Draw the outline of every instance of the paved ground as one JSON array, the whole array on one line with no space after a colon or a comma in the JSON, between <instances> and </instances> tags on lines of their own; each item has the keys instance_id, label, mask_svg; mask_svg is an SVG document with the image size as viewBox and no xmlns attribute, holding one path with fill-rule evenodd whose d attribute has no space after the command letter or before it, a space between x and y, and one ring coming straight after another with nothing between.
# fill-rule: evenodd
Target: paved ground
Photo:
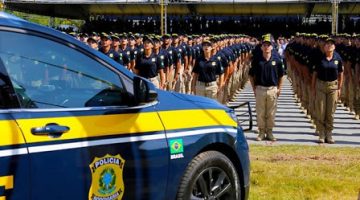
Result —
<instances>
[{"instance_id":1,"label":"paved ground","mask_svg":"<svg viewBox=\"0 0 360 200\"><path fill-rule=\"evenodd\" d=\"M294 93L288 80L285 78L283 89L278 101L278 107L276 117L276 125L273 131L274 135L277 139L277 142L261 141L262 142L254 141L258 134L254 131L257 130L256 121L255 98L251 88L250 82L248 82L244 89L236 96L235 101L229 104L233 105L244 102L249 101L252 109L254 127L253 125L252 131L246 131L245 133L249 144L256 144L273 145L290 144L313 145L320 145L316 142L319 136L315 136L315 130L311 126L310 120L306 118L305 114L301 113L300 106L295 103ZM346 108L338 105L335 115L333 137L337 143L332 145L326 144L321 144L327 146L335 146L360 147L360 120L355 120L353 115L344 109ZM241 113L247 109L242 108L236 110L237 113Z\"/></svg>"}]
</instances>

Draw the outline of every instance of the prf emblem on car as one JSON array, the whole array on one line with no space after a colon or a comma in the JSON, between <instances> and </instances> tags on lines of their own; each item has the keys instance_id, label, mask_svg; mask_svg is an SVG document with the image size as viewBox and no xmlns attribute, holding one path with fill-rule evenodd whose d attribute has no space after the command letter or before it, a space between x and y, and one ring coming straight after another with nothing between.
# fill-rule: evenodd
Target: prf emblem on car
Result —
<instances>
[{"instance_id":1,"label":"prf emblem on car","mask_svg":"<svg viewBox=\"0 0 360 200\"><path fill-rule=\"evenodd\" d=\"M101 158L94 157L96 158L93 161L89 166L92 174L92 183L89 192L89 200L99 199L116 200L121 200L123 196L125 187L124 188L123 175L123 171L125 160L119 155L113 156L108 154Z\"/></svg>"},{"instance_id":2,"label":"prf emblem on car","mask_svg":"<svg viewBox=\"0 0 360 200\"><path fill-rule=\"evenodd\" d=\"M5 187L5 190L12 189L13 189L13 185L14 181L13 182L13 177L12 175L10 176L4 176L0 177L0 187ZM0 200L6 200L6 197L4 196L0 196Z\"/></svg>"}]
</instances>

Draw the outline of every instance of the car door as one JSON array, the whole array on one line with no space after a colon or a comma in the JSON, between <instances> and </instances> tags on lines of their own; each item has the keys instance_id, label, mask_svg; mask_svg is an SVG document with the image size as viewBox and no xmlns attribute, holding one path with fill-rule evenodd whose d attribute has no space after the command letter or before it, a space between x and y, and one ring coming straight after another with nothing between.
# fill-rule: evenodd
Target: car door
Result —
<instances>
[{"instance_id":1,"label":"car door","mask_svg":"<svg viewBox=\"0 0 360 200\"><path fill-rule=\"evenodd\" d=\"M26 200L29 199L29 188L27 187L29 184L29 157L23 135L16 122L11 115L11 109L18 107L16 100L17 99L10 95L12 94L10 81L3 64L2 60L0 58L0 198L5 200L22 199Z\"/></svg>"},{"instance_id":2,"label":"car door","mask_svg":"<svg viewBox=\"0 0 360 200\"><path fill-rule=\"evenodd\" d=\"M9 64L5 64L21 108L11 113L20 127L24 135L29 153L30 165L30 176L31 200L84 199L164 199L164 193L158 190L166 187L168 150L163 126L153 104L139 106L135 107L131 106L132 86L132 78L125 75L110 65L115 63L76 42L70 43L48 35L30 31L13 30L0 32L1 47L0 52L0 57L9 60ZM16 63L16 67L12 67L11 62Z\"/></svg>"}]
</instances>

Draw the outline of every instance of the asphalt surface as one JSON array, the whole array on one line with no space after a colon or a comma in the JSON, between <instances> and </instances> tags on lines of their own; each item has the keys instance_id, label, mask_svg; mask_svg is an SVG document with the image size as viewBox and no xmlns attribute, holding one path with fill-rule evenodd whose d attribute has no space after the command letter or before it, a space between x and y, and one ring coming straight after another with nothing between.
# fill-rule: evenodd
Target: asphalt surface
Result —
<instances>
[{"instance_id":1,"label":"asphalt surface","mask_svg":"<svg viewBox=\"0 0 360 200\"><path fill-rule=\"evenodd\" d=\"M249 144L278 145L319 145L335 147L360 147L360 120L355 120L353 115L342 106L338 105L335 113L333 137L336 143L334 144L318 144L317 142L318 136L315 135L315 130L312 126L310 121L305 114L301 112L300 106L295 102L294 93L291 87L291 83L285 77L281 95L278 100L277 111L275 121L276 124L273 130L273 134L277 138L277 142L263 141L256 141L257 133L255 103L255 98L249 81L243 90L238 92L233 102L230 102L229 105L234 105L248 101L250 102L253 118L253 128L249 131L244 132ZM242 115L248 109L244 107L235 110L239 116L240 120L244 120L243 125L244 129L248 127L248 116Z\"/></svg>"}]
</instances>

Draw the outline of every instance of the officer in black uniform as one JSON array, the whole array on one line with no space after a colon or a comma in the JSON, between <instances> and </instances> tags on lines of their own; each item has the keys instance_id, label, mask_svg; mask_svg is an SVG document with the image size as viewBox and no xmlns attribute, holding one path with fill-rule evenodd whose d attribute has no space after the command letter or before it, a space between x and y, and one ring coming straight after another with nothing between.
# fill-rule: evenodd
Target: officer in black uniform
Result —
<instances>
[{"instance_id":1,"label":"officer in black uniform","mask_svg":"<svg viewBox=\"0 0 360 200\"><path fill-rule=\"evenodd\" d=\"M166 69L168 69L169 63L169 57L167 51L161 48L161 38L160 36L156 36L152 38L154 42L154 47L153 51L157 58L160 62L161 63L163 63L164 67L164 77L160 80L164 81L160 83L160 88L165 90L167 85L166 81Z\"/></svg>"},{"instance_id":2,"label":"officer in black uniform","mask_svg":"<svg viewBox=\"0 0 360 200\"><path fill-rule=\"evenodd\" d=\"M252 62L252 66L249 72L251 84L256 98L256 102L257 122L259 130L259 134L256 140L260 141L266 138L271 141L276 141L276 138L273 136L272 131L275 124L275 116L277 104L277 100L281 90L284 72L282 65L282 60L280 59L272 53L273 49L273 45L271 39L269 35L265 35L262 42L261 46L262 54L258 54L254 57Z\"/></svg>"},{"instance_id":3,"label":"officer in black uniform","mask_svg":"<svg viewBox=\"0 0 360 200\"><path fill-rule=\"evenodd\" d=\"M338 98L341 93L341 89L343 80L343 63L342 59L339 54L335 50L335 40L332 38L327 38L324 48L324 54L315 61L312 83L313 95L316 95L317 102L316 102L318 109L317 118L318 122L317 124L319 132L319 143L323 143L326 142L330 144L336 143L332 137L333 123L334 117L334 113L336 109L336 102Z\"/></svg>"},{"instance_id":4,"label":"officer in black uniform","mask_svg":"<svg viewBox=\"0 0 360 200\"><path fill-rule=\"evenodd\" d=\"M202 42L204 54L196 60L192 75L193 78L192 83L192 90L195 95L205 96L213 99L217 99L218 90L219 86L217 84L216 80L216 76L219 76L219 85L223 85L224 74L224 70L216 56L212 56L212 44L208 39Z\"/></svg>"},{"instance_id":5,"label":"officer in black uniform","mask_svg":"<svg viewBox=\"0 0 360 200\"><path fill-rule=\"evenodd\" d=\"M99 48L99 51L103 53L111 58L117 62L120 62L120 57L118 53L113 49L112 48L112 40L111 36L105 33L104 32L101 36L101 48Z\"/></svg>"},{"instance_id":6,"label":"officer in black uniform","mask_svg":"<svg viewBox=\"0 0 360 200\"><path fill-rule=\"evenodd\" d=\"M159 59L158 58L153 51L153 49L154 43L150 36L146 36L143 38L144 44L144 53L137 54L134 70L135 73L143 77L148 79L158 88L164 88L162 87L164 86L159 84L165 82L164 65L164 63ZM160 76L160 83L159 82L158 77L157 79L158 73Z\"/></svg>"}]
</instances>

